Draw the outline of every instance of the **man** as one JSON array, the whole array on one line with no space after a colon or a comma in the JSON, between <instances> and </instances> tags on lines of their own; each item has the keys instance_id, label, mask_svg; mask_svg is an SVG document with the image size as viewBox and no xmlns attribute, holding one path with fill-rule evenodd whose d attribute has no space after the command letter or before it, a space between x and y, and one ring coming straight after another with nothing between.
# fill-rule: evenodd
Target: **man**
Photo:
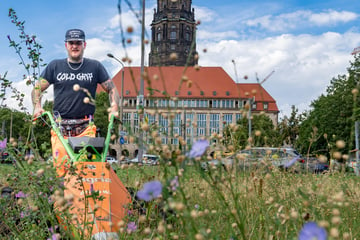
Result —
<instances>
[{"instance_id":1,"label":"man","mask_svg":"<svg viewBox=\"0 0 360 240\"><path fill-rule=\"evenodd\" d=\"M86 46L85 35L84 31L77 29L69 29L65 35L65 45L68 56L66 59L59 59L51 61L40 75L40 80L36 83L32 93L32 100L34 107L33 117L35 118L41 115L44 111L41 105L41 94L52 84L54 89L54 104L53 111L55 116L60 123L64 137L73 136L87 136L94 137L96 132L96 126L91 122L95 111L95 105L94 101L96 93L97 84L100 84L104 90L108 93L111 107L109 117L113 114L118 116L118 108L119 96L116 88L109 75L102 64L95 60L82 57ZM57 169L58 175L64 175L66 172L67 154L59 139L56 136L55 132L51 131L51 140L53 153L54 165Z\"/></svg>"}]
</instances>

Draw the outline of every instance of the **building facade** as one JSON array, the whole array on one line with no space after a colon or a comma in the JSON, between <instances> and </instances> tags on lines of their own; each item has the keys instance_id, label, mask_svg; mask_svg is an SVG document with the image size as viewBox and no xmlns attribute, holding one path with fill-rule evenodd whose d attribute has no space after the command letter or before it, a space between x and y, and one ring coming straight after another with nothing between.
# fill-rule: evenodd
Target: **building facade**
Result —
<instances>
[{"instance_id":1,"label":"building facade","mask_svg":"<svg viewBox=\"0 0 360 240\"><path fill-rule=\"evenodd\" d=\"M119 129L119 141L111 146L111 154L116 156L125 155L131 157L136 157L139 146L129 140L129 136L138 136L141 119L145 119L149 126L159 132L162 144L178 145L179 135L189 144L198 139L210 137L214 133L221 134L224 128L229 124L233 124L244 116L244 105L250 102L250 114L266 113L277 126L279 111L275 101L267 91L259 84L247 84L237 83L220 67L201 67L197 65L195 12L191 0L158 0L151 25L151 47L149 55L149 66L145 68L144 74L141 73L141 67L124 67L113 79L115 84L123 100L119 105L121 109L122 129ZM143 137L146 143L149 139L149 130ZM144 109L143 113L138 110L139 102ZM140 91L140 86L144 86L144 91ZM139 97L140 92L144 93L143 97ZM175 53L176 57L169 57Z\"/></svg>"},{"instance_id":2,"label":"building facade","mask_svg":"<svg viewBox=\"0 0 360 240\"><path fill-rule=\"evenodd\" d=\"M259 84L251 84L235 83L229 75L220 67L203 67L199 69L194 67L189 68L184 73L184 67L167 66L169 67L146 67L144 77L144 117L150 127L154 126L160 134L162 144L178 144L177 136L181 136L189 144L201 138L208 138L214 133L221 134L224 128L229 124L234 124L249 112L244 112L244 105L251 102L251 114L257 114L264 113L272 119L274 125L277 125L279 112L276 102L266 90ZM138 146L129 142L128 135L136 136L139 132L140 114L138 108L138 95L140 83L141 67L125 67L112 79L123 98L124 103L119 105L123 107L121 117L124 128L120 130L119 135L123 138L120 152L120 146L112 146L117 154L135 156L138 151ZM149 131L144 136L145 142L148 137ZM121 91L122 80L125 88Z\"/></svg>"}]
</instances>

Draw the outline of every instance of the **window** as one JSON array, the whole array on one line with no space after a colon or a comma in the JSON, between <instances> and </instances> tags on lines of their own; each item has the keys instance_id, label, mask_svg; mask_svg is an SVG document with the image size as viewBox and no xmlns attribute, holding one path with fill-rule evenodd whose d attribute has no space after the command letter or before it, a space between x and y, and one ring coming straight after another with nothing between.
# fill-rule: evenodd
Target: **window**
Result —
<instances>
[{"instance_id":1,"label":"window","mask_svg":"<svg viewBox=\"0 0 360 240\"><path fill-rule=\"evenodd\" d=\"M138 113L134 113L134 131L133 129L134 133L140 132L139 131L139 118Z\"/></svg>"},{"instance_id":2,"label":"window","mask_svg":"<svg viewBox=\"0 0 360 240\"><path fill-rule=\"evenodd\" d=\"M167 136L168 132L168 119L161 115L159 115L159 131L163 134Z\"/></svg>"},{"instance_id":3,"label":"window","mask_svg":"<svg viewBox=\"0 0 360 240\"><path fill-rule=\"evenodd\" d=\"M172 132L172 136L176 137L176 135L180 136L182 134L181 127L181 114L179 113L180 114L176 114L174 119L173 122ZM173 138L171 143L174 144L178 144L178 140L177 138Z\"/></svg>"},{"instance_id":4,"label":"window","mask_svg":"<svg viewBox=\"0 0 360 240\"><path fill-rule=\"evenodd\" d=\"M222 100L222 107L225 108L233 108L233 102L235 101L231 100Z\"/></svg>"},{"instance_id":5,"label":"window","mask_svg":"<svg viewBox=\"0 0 360 240\"><path fill-rule=\"evenodd\" d=\"M177 38L176 33L176 26L174 25L171 26L170 35L170 39L174 40L175 39Z\"/></svg>"},{"instance_id":6,"label":"window","mask_svg":"<svg viewBox=\"0 0 360 240\"><path fill-rule=\"evenodd\" d=\"M188 25L186 28L185 35L185 39L186 41L190 41L190 28Z\"/></svg>"},{"instance_id":7,"label":"window","mask_svg":"<svg viewBox=\"0 0 360 240\"><path fill-rule=\"evenodd\" d=\"M223 121L227 126L227 124L231 124L233 121L233 114L224 114L223 117Z\"/></svg>"},{"instance_id":8,"label":"window","mask_svg":"<svg viewBox=\"0 0 360 240\"><path fill-rule=\"evenodd\" d=\"M126 127L131 126L131 113L123 113L123 117L122 122L123 120L123 125Z\"/></svg>"},{"instance_id":9,"label":"window","mask_svg":"<svg viewBox=\"0 0 360 240\"><path fill-rule=\"evenodd\" d=\"M161 41L161 32L158 32L157 35L157 41Z\"/></svg>"},{"instance_id":10,"label":"window","mask_svg":"<svg viewBox=\"0 0 360 240\"><path fill-rule=\"evenodd\" d=\"M263 103L263 108L264 110L268 110L268 103L266 102Z\"/></svg>"},{"instance_id":11,"label":"window","mask_svg":"<svg viewBox=\"0 0 360 240\"><path fill-rule=\"evenodd\" d=\"M194 114L192 113L186 113L185 116L186 132L186 137L187 135L186 139L188 139L187 143L189 144L191 139L193 138L193 124L192 126L194 119Z\"/></svg>"},{"instance_id":12,"label":"window","mask_svg":"<svg viewBox=\"0 0 360 240\"><path fill-rule=\"evenodd\" d=\"M191 33L187 32L185 34L185 40L190 41L190 34Z\"/></svg>"},{"instance_id":13,"label":"window","mask_svg":"<svg viewBox=\"0 0 360 240\"><path fill-rule=\"evenodd\" d=\"M220 114L210 114L210 134L213 133L219 133L219 128Z\"/></svg>"},{"instance_id":14,"label":"window","mask_svg":"<svg viewBox=\"0 0 360 240\"><path fill-rule=\"evenodd\" d=\"M173 100L169 100L169 107L176 107L176 102Z\"/></svg>"},{"instance_id":15,"label":"window","mask_svg":"<svg viewBox=\"0 0 360 240\"><path fill-rule=\"evenodd\" d=\"M238 122L238 120L242 119L242 114L238 113L236 113L235 117L235 121Z\"/></svg>"},{"instance_id":16,"label":"window","mask_svg":"<svg viewBox=\"0 0 360 240\"><path fill-rule=\"evenodd\" d=\"M213 100L212 103L212 107L215 108L220 108L220 100Z\"/></svg>"},{"instance_id":17,"label":"window","mask_svg":"<svg viewBox=\"0 0 360 240\"><path fill-rule=\"evenodd\" d=\"M175 44L171 44L170 47L171 50L176 50L176 48Z\"/></svg>"},{"instance_id":18,"label":"window","mask_svg":"<svg viewBox=\"0 0 360 240\"><path fill-rule=\"evenodd\" d=\"M151 124L155 124L156 118L156 116L155 115L151 115L146 113L145 116L146 116L148 120L148 124L151 125Z\"/></svg>"},{"instance_id":19,"label":"window","mask_svg":"<svg viewBox=\"0 0 360 240\"><path fill-rule=\"evenodd\" d=\"M200 114L197 114L197 136L205 136L206 134L206 119L207 121L206 117L207 115L202 113L198 113Z\"/></svg>"},{"instance_id":20,"label":"window","mask_svg":"<svg viewBox=\"0 0 360 240\"><path fill-rule=\"evenodd\" d=\"M206 100L197 100L197 107L202 108L208 107L208 101Z\"/></svg>"},{"instance_id":21,"label":"window","mask_svg":"<svg viewBox=\"0 0 360 240\"><path fill-rule=\"evenodd\" d=\"M252 104L252 109L255 110L257 109L257 104L258 103L254 102Z\"/></svg>"}]
</instances>

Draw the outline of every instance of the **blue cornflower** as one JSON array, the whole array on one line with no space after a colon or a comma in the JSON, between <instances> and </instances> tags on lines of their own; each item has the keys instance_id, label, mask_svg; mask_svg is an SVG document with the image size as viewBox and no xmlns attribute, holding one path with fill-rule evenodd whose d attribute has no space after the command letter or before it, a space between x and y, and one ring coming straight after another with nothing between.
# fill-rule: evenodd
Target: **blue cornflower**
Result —
<instances>
[{"instance_id":1,"label":"blue cornflower","mask_svg":"<svg viewBox=\"0 0 360 240\"><path fill-rule=\"evenodd\" d=\"M172 191L176 191L177 187L179 187L178 176L175 176L174 179L173 178L170 182L171 189Z\"/></svg>"},{"instance_id":2,"label":"blue cornflower","mask_svg":"<svg viewBox=\"0 0 360 240\"><path fill-rule=\"evenodd\" d=\"M0 150L2 150L6 148L7 144L7 138L3 139L5 140L0 141Z\"/></svg>"},{"instance_id":3,"label":"blue cornflower","mask_svg":"<svg viewBox=\"0 0 360 240\"><path fill-rule=\"evenodd\" d=\"M321 227L320 227L314 222L309 222L304 225L299 234L298 240L326 240L327 238L327 233L325 229Z\"/></svg>"},{"instance_id":4,"label":"blue cornflower","mask_svg":"<svg viewBox=\"0 0 360 240\"><path fill-rule=\"evenodd\" d=\"M299 158L297 155L296 157L295 157L289 161L284 164L284 167L287 168L288 168L295 164Z\"/></svg>"},{"instance_id":5,"label":"blue cornflower","mask_svg":"<svg viewBox=\"0 0 360 240\"><path fill-rule=\"evenodd\" d=\"M143 189L142 189L139 191L138 191L136 196L141 200L148 201L150 201L155 198L159 197L159 196L162 192L162 185L160 181L152 181L144 184Z\"/></svg>"},{"instance_id":6,"label":"blue cornflower","mask_svg":"<svg viewBox=\"0 0 360 240\"><path fill-rule=\"evenodd\" d=\"M186 155L190 158L192 158L201 157L205 152L209 146L209 142L206 140L199 140L193 144L191 149L189 153Z\"/></svg>"},{"instance_id":7,"label":"blue cornflower","mask_svg":"<svg viewBox=\"0 0 360 240\"><path fill-rule=\"evenodd\" d=\"M136 226L135 222L129 222L127 225L127 230L129 233L133 232L137 230L137 224Z\"/></svg>"}]
</instances>

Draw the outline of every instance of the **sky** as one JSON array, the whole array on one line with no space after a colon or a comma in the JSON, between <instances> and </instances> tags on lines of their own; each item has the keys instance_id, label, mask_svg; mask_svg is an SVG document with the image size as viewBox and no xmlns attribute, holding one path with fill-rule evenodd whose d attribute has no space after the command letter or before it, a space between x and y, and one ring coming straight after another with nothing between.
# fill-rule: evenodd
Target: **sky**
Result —
<instances>
[{"instance_id":1,"label":"sky","mask_svg":"<svg viewBox=\"0 0 360 240\"><path fill-rule=\"evenodd\" d=\"M347 73L347 69L355 57L350 53L360 45L360 0L354 0L235 0L193 0L192 5L195 10L195 17L200 23L197 30L197 50L200 56L199 66L220 66L238 83L250 83L263 82L263 86L276 101L280 112L279 117L290 116L292 104L301 112L310 110L310 104L326 91L331 79ZM112 77L121 69L121 65L106 56L108 52L121 59L127 54L132 60L132 66L141 66L141 50L140 45L141 27L136 17L141 15L139 5L141 1L127 0L116 1L80 0L75 1L65 0L59 1L29 0L2 0L0 4L0 75L7 73L6 78L13 82L13 86L25 94L25 104L32 113L30 93L32 88L26 85L23 76L27 71L19 64L20 60L14 49L9 47L8 35L17 42L19 33L8 16L8 8L14 8L20 20L24 20L26 34L34 35L42 46L41 55L45 63L57 58L65 58L64 36L67 29L80 28L86 32L87 46L84 57L94 58L102 62ZM156 0L146 0L145 23L146 28L145 37L151 36L150 26L156 6ZM125 30L129 25L135 29L131 35L125 32L125 38L131 38L132 42L124 47L121 42L120 21ZM145 48L145 65L148 65L149 44ZM49 91L45 98L51 99L53 92ZM15 107L16 103L8 101L8 106ZM23 50L22 55L26 58L27 53ZM121 7L121 15L119 14L118 3Z\"/></svg>"}]
</instances>

